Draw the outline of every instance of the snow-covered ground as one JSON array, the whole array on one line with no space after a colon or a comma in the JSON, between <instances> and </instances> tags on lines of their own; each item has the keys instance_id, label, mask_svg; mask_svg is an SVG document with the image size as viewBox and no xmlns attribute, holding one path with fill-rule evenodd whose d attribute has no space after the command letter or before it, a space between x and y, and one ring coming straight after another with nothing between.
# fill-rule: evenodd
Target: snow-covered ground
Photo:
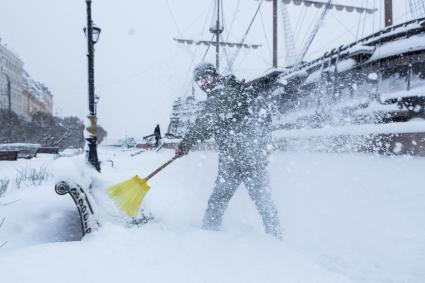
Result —
<instances>
[{"instance_id":1,"label":"snow-covered ground","mask_svg":"<svg viewBox=\"0 0 425 283\"><path fill-rule=\"evenodd\" d=\"M260 219L243 186L238 190L225 215L223 232L205 231L199 228L205 207L215 179L217 160L215 152L195 152L175 162L148 183L152 186L142 205L155 216L155 221L139 227L127 227L103 191L106 186L128 178L135 174L146 175L173 155L173 151L147 152L131 157L132 151L109 148L100 148L103 173L99 176L83 165L83 156L60 158L56 160L48 156L14 162L0 162L0 179L8 176L13 179L18 168L39 168L45 165L53 177L39 187L21 183L21 190L13 183L4 197L0 198L0 220L6 218L0 230L0 244L7 242L0 250L0 282L10 283L93 282L354 282L425 282L425 178L423 174L425 159L413 157L386 157L362 154L331 154L292 152L277 152L272 155L269 168L274 197L279 209L285 240L279 241L263 233ZM79 240L81 236L77 210L70 197L57 195L54 191L54 182L63 178L70 178L86 184L90 177L95 185L94 194L97 200L97 211L103 223L100 230ZM80 174L89 171L85 176Z\"/></svg>"}]
</instances>

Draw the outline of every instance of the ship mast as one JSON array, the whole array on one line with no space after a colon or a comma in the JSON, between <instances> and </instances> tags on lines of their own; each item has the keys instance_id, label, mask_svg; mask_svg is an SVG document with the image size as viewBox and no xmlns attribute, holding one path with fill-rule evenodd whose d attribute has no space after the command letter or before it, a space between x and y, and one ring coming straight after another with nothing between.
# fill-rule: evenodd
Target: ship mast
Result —
<instances>
[{"instance_id":1,"label":"ship mast","mask_svg":"<svg viewBox=\"0 0 425 283\"><path fill-rule=\"evenodd\" d=\"M215 36L216 56L216 68L218 72L219 70L220 56L220 34L223 32L224 28L220 17L222 13L221 10L222 10L221 3L222 5L222 0L217 0L216 5L217 6L216 13L217 11L216 23L210 28L210 32L214 34Z\"/></svg>"},{"instance_id":2,"label":"ship mast","mask_svg":"<svg viewBox=\"0 0 425 283\"><path fill-rule=\"evenodd\" d=\"M174 38L174 40L181 44L194 45L198 45L215 46L216 50L216 68L219 72L220 62L220 46L224 47L233 48L237 48L239 51L241 48L250 49L256 49L262 46L259 44L246 44L243 39L242 42L231 42L220 40L220 35L224 32L223 7L223 0L214 0L215 4L214 10L216 14L209 30L214 36L211 40L197 40L178 38ZM230 71L231 63L228 67ZM247 34L246 33L244 39L245 39Z\"/></svg>"},{"instance_id":3,"label":"ship mast","mask_svg":"<svg viewBox=\"0 0 425 283\"><path fill-rule=\"evenodd\" d=\"M393 23L393 5L392 0L385 0L384 8L385 10L385 27L391 26Z\"/></svg>"},{"instance_id":4,"label":"ship mast","mask_svg":"<svg viewBox=\"0 0 425 283\"><path fill-rule=\"evenodd\" d=\"M278 64L278 54L277 50L278 48L278 0L273 0L273 68L277 68Z\"/></svg>"}]
</instances>

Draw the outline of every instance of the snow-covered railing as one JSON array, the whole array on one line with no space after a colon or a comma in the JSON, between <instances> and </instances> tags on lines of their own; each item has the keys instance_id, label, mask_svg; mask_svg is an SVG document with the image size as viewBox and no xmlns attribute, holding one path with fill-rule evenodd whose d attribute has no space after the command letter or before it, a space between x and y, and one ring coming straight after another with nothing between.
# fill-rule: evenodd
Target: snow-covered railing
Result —
<instances>
[{"instance_id":1,"label":"snow-covered railing","mask_svg":"<svg viewBox=\"0 0 425 283\"><path fill-rule=\"evenodd\" d=\"M333 152L371 152L390 155L397 154L425 155L425 121L411 121L413 122L380 124L353 125L341 127L334 127L314 129L280 130L273 132L273 141L276 149L281 150L297 150L310 151Z\"/></svg>"},{"instance_id":2,"label":"snow-covered railing","mask_svg":"<svg viewBox=\"0 0 425 283\"><path fill-rule=\"evenodd\" d=\"M381 101L385 102L386 101L393 99L398 99L410 97L421 97L425 98L425 86L419 86L421 87L412 88L410 91L406 90L396 91L381 93L380 96Z\"/></svg>"},{"instance_id":3,"label":"snow-covered railing","mask_svg":"<svg viewBox=\"0 0 425 283\"><path fill-rule=\"evenodd\" d=\"M308 69L318 64L322 64L323 61L328 61L334 57L339 56L341 61L348 56L349 58L352 52L358 52L368 46L370 47L374 45L385 43L392 40L410 35L416 34L421 32L425 32L425 17L421 18L388 27L380 31L347 45L342 45L338 48L334 48L329 52L327 52L322 56L311 61L298 65L292 67L287 70L282 70L282 73L291 76L292 73L303 69ZM370 54L370 50L363 50L367 53Z\"/></svg>"},{"instance_id":4,"label":"snow-covered railing","mask_svg":"<svg viewBox=\"0 0 425 283\"><path fill-rule=\"evenodd\" d=\"M390 134L413 133L421 132L425 133L425 121L413 121L411 122L390 123L382 124L349 125L338 127L334 127L311 129L280 130L274 131L273 134L273 139L288 138L300 138L316 136L329 136L352 135L359 135L382 134Z\"/></svg>"}]
</instances>

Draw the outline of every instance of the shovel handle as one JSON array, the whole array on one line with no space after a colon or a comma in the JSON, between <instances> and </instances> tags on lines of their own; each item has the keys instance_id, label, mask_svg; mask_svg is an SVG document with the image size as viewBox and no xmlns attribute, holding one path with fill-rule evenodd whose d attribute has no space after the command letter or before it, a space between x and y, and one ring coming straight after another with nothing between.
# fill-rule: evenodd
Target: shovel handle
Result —
<instances>
[{"instance_id":1,"label":"shovel handle","mask_svg":"<svg viewBox=\"0 0 425 283\"><path fill-rule=\"evenodd\" d=\"M165 163L161 166L146 177L145 179L148 180L154 176L167 166L178 158L180 157L178 156L174 156L174 157Z\"/></svg>"}]
</instances>

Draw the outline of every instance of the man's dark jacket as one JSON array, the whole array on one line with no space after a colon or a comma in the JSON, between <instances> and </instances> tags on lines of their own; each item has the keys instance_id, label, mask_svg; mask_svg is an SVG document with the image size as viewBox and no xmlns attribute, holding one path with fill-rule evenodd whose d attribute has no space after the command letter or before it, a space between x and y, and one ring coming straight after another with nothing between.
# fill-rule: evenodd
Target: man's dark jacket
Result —
<instances>
[{"instance_id":1,"label":"man's dark jacket","mask_svg":"<svg viewBox=\"0 0 425 283\"><path fill-rule=\"evenodd\" d=\"M255 97L245 88L244 84L238 81L232 76L228 76L220 79L216 87L209 93L204 110L199 115L184 137L178 147L187 153L195 144L204 142L212 137L214 138L220 155L225 155L233 158L242 160L246 159L250 160L254 159L257 162L266 161L270 140L270 120L267 115L262 115L266 112L267 105L260 99Z\"/></svg>"}]
</instances>

